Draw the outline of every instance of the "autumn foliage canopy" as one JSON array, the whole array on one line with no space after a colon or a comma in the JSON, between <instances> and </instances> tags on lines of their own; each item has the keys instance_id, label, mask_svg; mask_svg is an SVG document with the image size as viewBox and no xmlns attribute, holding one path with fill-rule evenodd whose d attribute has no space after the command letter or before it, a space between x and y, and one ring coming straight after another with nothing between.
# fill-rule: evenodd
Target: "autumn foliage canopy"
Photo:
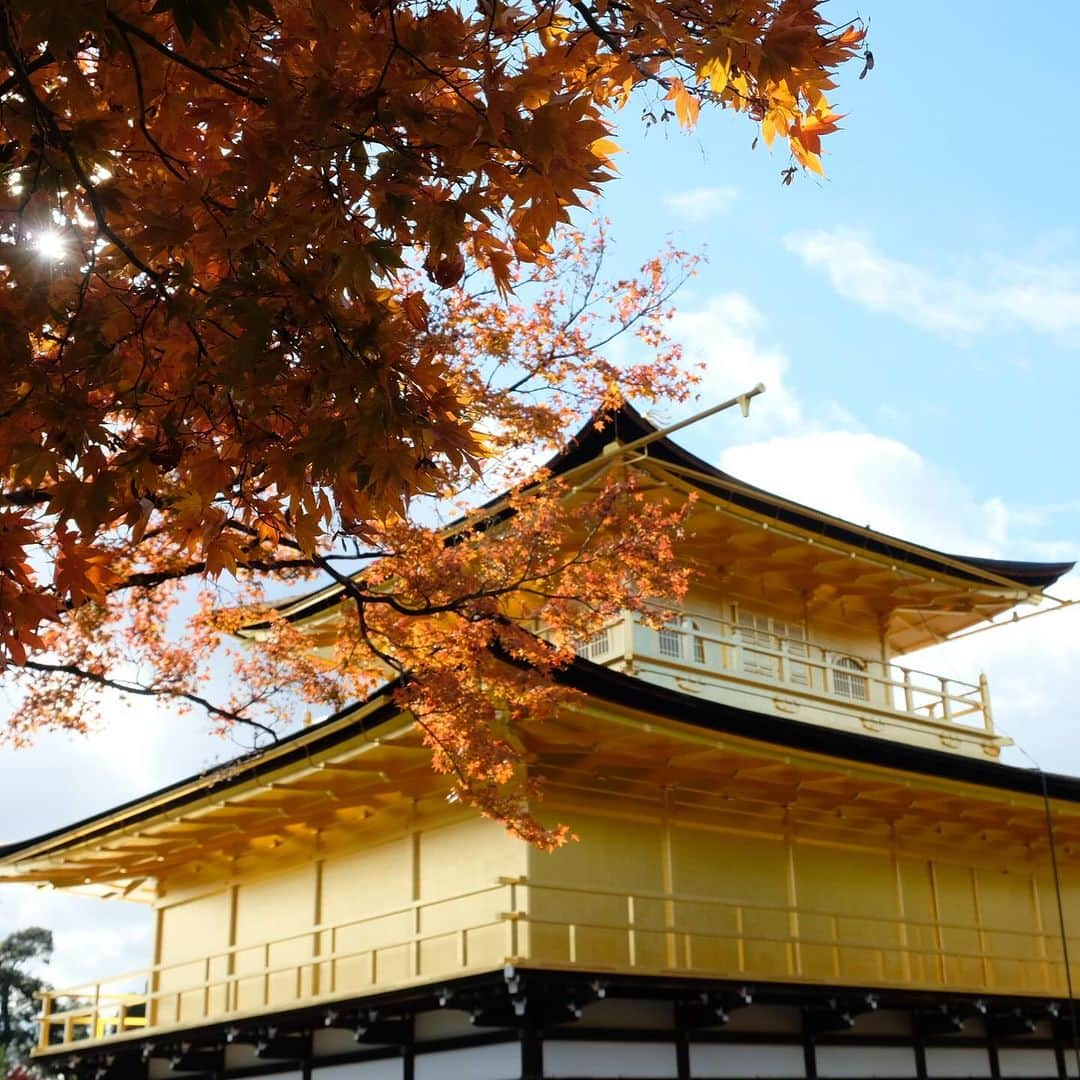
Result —
<instances>
[{"instance_id":1,"label":"autumn foliage canopy","mask_svg":"<svg viewBox=\"0 0 1080 1080\"><path fill-rule=\"evenodd\" d=\"M671 292L693 261L676 251L657 258L633 281L602 280L603 232L573 232L574 211L613 178L613 121L636 98L652 119L692 127L704 107L745 113L765 142L786 141L794 167L820 172L821 138L838 123L827 98L837 68L862 50L862 29L825 23L818 0L425 0L4 0L0 5L0 327L6 348L0 397L0 660L22 695L8 734L21 740L43 724L85 725L95 692L112 687L202 704L224 723L268 724L295 714L297 699L342 705L395 672L436 756L466 797L541 844L559 840L530 818L512 750L496 729L520 712L556 708L560 692L546 676L611 612L680 592L685 578L671 552L681 512L644 503L630 475L614 471L572 515L559 484L535 481L525 449L557 446L569 425L630 395L685 399L689 384L664 329ZM266 596L266 576L292 581L327 573L347 590L337 638L317 658L284 622L258 653L240 653L241 691L222 701L207 689L223 640ZM511 512L497 531L468 518L447 544L443 507L475 505L482 485L511 489ZM638 335L637 365L614 364L603 347L621 331ZM207 590L195 606L189 581ZM529 632L542 623L551 645Z\"/></svg>"}]
</instances>

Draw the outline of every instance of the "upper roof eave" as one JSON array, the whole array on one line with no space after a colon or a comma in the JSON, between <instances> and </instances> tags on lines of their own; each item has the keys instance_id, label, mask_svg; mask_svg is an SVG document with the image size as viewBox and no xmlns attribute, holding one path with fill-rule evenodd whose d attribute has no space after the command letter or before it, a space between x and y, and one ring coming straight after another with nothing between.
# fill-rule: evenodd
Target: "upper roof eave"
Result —
<instances>
[{"instance_id":1,"label":"upper roof eave","mask_svg":"<svg viewBox=\"0 0 1080 1080\"><path fill-rule=\"evenodd\" d=\"M987 574L1006 579L1021 589L1045 589L1075 566L1075 562L1048 563L993 559L945 552L906 541L850 522L773 494L724 472L665 437L649 444L646 451L649 457L688 469L700 475L698 485L714 494L779 521L904 563L955 577L966 577L975 581L987 581ZM608 429L598 430L591 421L575 438L564 452L547 465L555 472L567 471L601 454L603 446L611 440ZM627 403L613 418L615 433L620 442L627 443L655 432L657 428ZM957 563L970 568L966 573Z\"/></svg>"},{"instance_id":2,"label":"upper roof eave","mask_svg":"<svg viewBox=\"0 0 1080 1080\"><path fill-rule=\"evenodd\" d=\"M841 519L769 492L734 477L688 451L669 438L661 436L643 449L649 458L694 472L691 485L750 511L798 529L897 562L956 579L1001 586L1004 581L1024 593L1045 590L1073 568L1076 562L1036 562L996 559L945 552L906 541ZM593 416L569 442L566 448L547 461L542 469L557 477L601 457L613 437L624 444L656 433L659 429L629 404L624 404L606 423ZM344 591L341 585L332 585L277 607L278 614L291 621L310 618L338 604ZM489 512L493 521L504 515L506 495L499 495L479 507L477 513ZM249 635L270 626L265 619L242 628L239 633ZM447 526L447 535L451 537L466 519L460 519Z\"/></svg>"}]
</instances>

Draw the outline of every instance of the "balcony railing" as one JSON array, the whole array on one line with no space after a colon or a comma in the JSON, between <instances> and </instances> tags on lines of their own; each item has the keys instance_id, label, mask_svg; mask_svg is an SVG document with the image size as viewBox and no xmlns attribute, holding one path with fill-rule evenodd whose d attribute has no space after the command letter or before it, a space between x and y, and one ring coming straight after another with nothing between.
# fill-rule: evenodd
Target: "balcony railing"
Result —
<instances>
[{"instance_id":1,"label":"balcony railing","mask_svg":"<svg viewBox=\"0 0 1080 1080\"><path fill-rule=\"evenodd\" d=\"M400 986L432 977L490 968L519 951L517 922L502 909L516 910L518 899L517 883L500 883L439 901L413 903L345 923L315 926L290 936L230 948L170 964L161 964L61 990L42 992L38 1053L90 1039L101 1039L170 1028L308 1002ZM460 918L463 907L471 912L482 907L486 917L468 923ZM424 932L425 922L450 923L450 928ZM386 932L394 926L411 927L411 932ZM303 959L277 960L283 954Z\"/></svg>"},{"instance_id":2,"label":"balcony railing","mask_svg":"<svg viewBox=\"0 0 1080 1080\"><path fill-rule=\"evenodd\" d=\"M684 894L578 888L504 878L490 887L436 902L417 903L337 926L315 926L303 933L43 994L38 1053L52 1053L92 1039L137 1038L201 1024L331 1001L513 964L554 968L741 979L1053 996L1067 994L1063 941L1059 934L1021 927L905 918L894 915L765 904ZM388 939L381 929L396 918L415 929ZM480 917L447 928L446 915L465 910ZM1068 938L1068 954L1080 957L1080 937ZM421 926L432 916L444 926L426 931Z\"/></svg>"},{"instance_id":3,"label":"balcony railing","mask_svg":"<svg viewBox=\"0 0 1080 1080\"><path fill-rule=\"evenodd\" d=\"M659 628L646 625L638 615L629 612L577 646L580 656L604 665L620 665L645 678L663 673L701 693L737 686L783 692L794 701L823 704L835 711L860 714L872 730L875 718L884 726L902 720L934 733L947 746L972 739L995 748L1010 741L994 732L988 684L984 675L974 684L897 664L827 648L804 638L795 638L684 611Z\"/></svg>"}]
</instances>

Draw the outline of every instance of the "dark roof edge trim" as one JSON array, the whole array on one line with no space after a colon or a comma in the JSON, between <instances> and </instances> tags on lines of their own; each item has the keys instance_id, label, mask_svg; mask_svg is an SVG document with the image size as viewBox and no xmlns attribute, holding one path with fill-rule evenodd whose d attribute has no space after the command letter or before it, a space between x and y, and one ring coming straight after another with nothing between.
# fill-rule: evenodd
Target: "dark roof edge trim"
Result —
<instances>
[{"instance_id":1,"label":"dark roof edge trim","mask_svg":"<svg viewBox=\"0 0 1080 1080\"><path fill-rule=\"evenodd\" d=\"M845 520L769 492L730 475L683 448L666 436L650 443L645 453L661 464L665 462L700 473L699 486L711 494L794 527L919 568L963 580L992 584L991 578L1002 578L1024 591L1046 589L1075 566L1075 562L1046 563L996 559L944 552L869 529L864 530ZM602 456L604 446L614 438L625 444L660 430L629 404L624 404L606 423L598 424L594 416L569 441L566 448L541 466L556 477ZM309 618L341 603L342 587L330 585L278 606L277 610L288 620ZM502 506L506 495L499 495L477 508L477 513L490 509L492 522L500 519L508 512ZM267 619L241 628L250 633L266 629L272 624ZM464 517L446 527L449 532L464 521Z\"/></svg>"},{"instance_id":2,"label":"dark roof edge trim","mask_svg":"<svg viewBox=\"0 0 1080 1080\"><path fill-rule=\"evenodd\" d=\"M1013 766L907 744L702 700L578 658L555 677L561 682L602 701L712 731L829 757L1039 797L1043 796L1043 777L1051 798L1080 804L1080 778ZM329 749L383 723L401 711L391 698L397 683L391 683L366 699L286 738L274 745L166 786L153 793L28 840L0 847L0 861L80 830L90 829L79 841L88 840L197 800L217 784L224 790ZM386 699L381 705L365 713L381 696ZM359 713L352 723L340 723ZM129 812L121 823L113 819Z\"/></svg>"},{"instance_id":3,"label":"dark roof edge trim","mask_svg":"<svg viewBox=\"0 0 1080 1080\"><path fill-rule=\"evenodd\" d=\"M394 680L360 702L350 705L313 725L296 731L268 747L232 759L199 773L192 774L148 794L32 838L0 846L0 863L19 853L82 830L90 830L77 838L77 843L94 838L197 801L216 788L225 790L317 754L383 723L402 711L391 698L399 680ZM384 703L368 712L363 711L377 703L380 697L387 698ZM339 723L358 713L353 722L338 727Z\"/></svg>"},{"instance_id":4,"label":"dark roof edge trim","mask_svg":"<svg viewBox=\"0 0 1080 1080\"><path fill-rule=\"evenodd\" d=\"M1080 803L1080 778L963 756L947 751L909 745L876 736L838 730L807 722L712 702L653 684L579 658L556 678L589 695L640 712L653 713L670 720L709 730L829 757L1041 797L1043 793L1042 776L1046 778L1048 794L1055 799Z\"/></svg>"}]
</instances>

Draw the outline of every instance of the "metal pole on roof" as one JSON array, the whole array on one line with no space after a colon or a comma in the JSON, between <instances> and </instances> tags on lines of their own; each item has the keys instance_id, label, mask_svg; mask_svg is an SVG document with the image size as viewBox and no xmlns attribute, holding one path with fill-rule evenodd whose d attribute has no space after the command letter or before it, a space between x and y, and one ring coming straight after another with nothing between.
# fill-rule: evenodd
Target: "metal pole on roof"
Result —
<instances>
[{"instance_id":1,"label":"metal pole on roof","mask_svg":"<svg viewBox=\"0 0 1080 1080\"><path fill-rule=\"evenodd\" d=\"M675 432L732 407L739 406L744 418L749 415L750 403L753 398L765 392L765 385L760 382L751 389L667 427L656 431L625 444L619 444L616 440L604 446L603 455L626 453L668 436Z\"/></svg>"}]
</instances>

